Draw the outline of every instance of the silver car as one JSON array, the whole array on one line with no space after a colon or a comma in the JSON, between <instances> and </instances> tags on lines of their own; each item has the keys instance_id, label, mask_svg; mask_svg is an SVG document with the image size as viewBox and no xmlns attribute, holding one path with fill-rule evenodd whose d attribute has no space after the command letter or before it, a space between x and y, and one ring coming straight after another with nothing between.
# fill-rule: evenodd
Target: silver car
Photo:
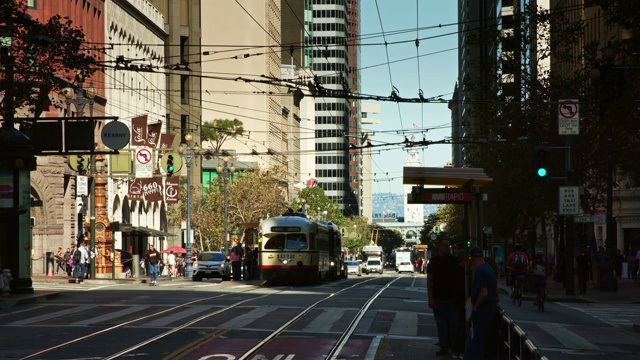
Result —
<instances>
[{"instance_id":1,"label":"silver car","mask_svg":"<svg viewBox=\"0 0 640 360\"><path fill-rule=\"evenodd\" d=\"M203 278L220 278L224 281L229 281L231 276L231 269L230 264L223 252L205 251L197 255L197 266L193 267L192 281L202 281Z\"/></svg>"},{"instance_id":2,"label":"silver car","mask_svg":"<svg viewBox=\"0 0 640 360\"><path fill-rule=\"evenodd\" d=\"M357 261L348 261L346 262L347 270L347 275L353 274L359 276L363 275L362 274L361 268Z\"/></svg>"}]
</instances>

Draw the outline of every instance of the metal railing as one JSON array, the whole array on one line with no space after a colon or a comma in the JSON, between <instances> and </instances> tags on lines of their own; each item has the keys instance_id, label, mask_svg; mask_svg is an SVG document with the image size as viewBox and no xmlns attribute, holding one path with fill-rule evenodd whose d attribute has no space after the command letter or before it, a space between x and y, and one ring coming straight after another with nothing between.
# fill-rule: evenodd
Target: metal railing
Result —
<instances>
[{"instance_id":1,"label":"metal railing","mask_svg":"<svg viewBox=\"0 0 640 360\"><path fill-rule=\"evenodd\" d=\"M539 349L527 335L522 328L517 325L514 320L510 318L504 310L498 307L499 317L498 331L501 340L500 343L499 355L503 358L507 359L526 360L548 360L548 358L542 355Z\"/></svg>"}]
</instances>

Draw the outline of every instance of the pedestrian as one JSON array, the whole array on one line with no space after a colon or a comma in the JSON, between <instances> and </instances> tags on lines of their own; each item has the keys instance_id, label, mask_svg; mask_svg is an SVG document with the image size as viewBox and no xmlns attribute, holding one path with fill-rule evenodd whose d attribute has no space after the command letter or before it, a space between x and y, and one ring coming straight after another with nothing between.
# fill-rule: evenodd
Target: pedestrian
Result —
<instances>
[{"instance_id":1,"label":"pedestrian","mask_svg":"<svg viewBox=\"0 0 640 360\"><path fill-rule=\"evenodd\" d=\"M253 253L250 247L248 245L245 249L245 260L244 258L246 269L245 276L245 280L252 280L253 278Z\"/></svg>"},{"instance_id":2,"label":"pedestrian","mask_svg":"<svg viewBox=\"0 0 640 360\"><path fill-rule=\"evenodd\" d=\"M590 254L588 248L585 248L576 258L576 274L578 278L579 292L580 295L586 295L587 283L589 279L589 274L591 267L591 263Z\"/></svg>"},{"instance_id":3,"label":"pedestrian","mask_svg":"<svg viewBox=\"0 0 640 360\"><path fill-rule=\"evenodd\" d=\"M628 253L627 257L628 271L628 277L630 281L636 281L636 277L637 267L636 260L632 250L629 250Z\"/></svg>"},{"instance_id":4,"label":"pedestrian","mask_svg":"<svg viewBox=\"0 0 640 360\"><path fill-rule=\"evenodd\" d=\"M74 275L76 283L83 283L85 278L86 270L86 264L88 260L89 256L87 251L83 242L81 242L77 248L73 256L73 260L75 267L75 271Z\"/></svg>"},{"instance_id":5,"label":"pedestrian","mask_svg":"<svg viewBox=\"0 0 640 360\"><path fill-rule=\"evenodd\" d=\"M230 259L231 261L232 273L234 281L238 281L241 279L242 265L241 267L242 259L242 254L243 250L239 244L235 244L232 248Z\"/></svg>"},{"instance_id":6,"label":"pedestrian","mask_svg":"<svg viewBox=\"0 0 640 360\"><path fill-rule=\"evenodd\" d=\"M71 267L70 263L71 259L71 252L70 248L67 248L67 249L63 256L63 264L64 272L68 275L66 276L71 276Z\"/></svg>"},{"instance_id":7,"label":"pedestrian","mask_svg":"<svg viewBox=\"0 0 640 360\"><path fill-rule=\"evenodd\" d=\"M168 256L168 266L169 276L171 277L175 277L176 275L175 271L176 269L176 257L172 250Z\"/></svg>"},{"instance_id":8,"label":"pedestrian","mask_svg":"<svg viewBox=\"0 0 640 360\"><path fill-rule=\"evenodd\" d=\"M452 345L450 341L454 339L458 332L457 311L455 304L455 295L456 281L455 274L457 263L456 259L450 252L450 242L444 239L439 242L436 256L432 258L427 267L427 279L428 305L433 311L436 324L440 349L435 355L438 356L448 355Z\"/></svg>"},{"instance_id":9,"label":"pedestrian","mask_svg":"<svg viewBox=\"0 0 640 360\"><path fill-rule=\"evenodd\" d=\"M159 269L159 265L161 264L161 254L156 250L152 244L149 244L149 249L146 253L144 257L149 266L150 280L150 286L157 286L157 281Z\"/></svg>"},{"instance_id":10,"label":"pedestrian","mask_svg":"<svg viewBox=\"0 0 640 360\"><path fill-rule=\"evenodd\" d=\"M457 321L459 325L457 333L455 336L451 346L453 359L454 358L462 359L462 355L464 350L466 330L465 313L465 302L467 297L465 283L467 259L468 257L466 250L461 249L456 252L457 265L454 272L455 284L454 295Z\"/></svg>"},{"instance_id":11,"label":"pedestrian","mask_svg":"<svg viewBox=\"0 0 640 360\"><path fill-rule=\"evenodd\" d=\"M618 249L614 257L615 271L616 276L618 281L621 281L622 276L623 260L626 260L623 256L620 249Z\"/></svg>"},{"instance_id":12,"label":"pedestrian","mask_svg":"<svg viewBox=\"0 0 640 360\"><path fill-rule=\"evenodd\" d=\"M485 358L485 347L486 333L495 314L496 310L496 302L498 298L497 289L497 278L495 273L491 266L484 259L483 251L478 247L472 247L469 252L472 264L475 270L471 287L471 306L472 306L470 319L471 327L465 347L463 359L473 360Z\"/></svg>"},{"instance_id":13,"label":"pedestrian","mask_svg":"<svg viewBox=\"0 0 640 360\"><path fill-rule=\"evenodd\" d=\"M58 272L61 268L64 274L65 271L65 267L63 266L64 262L64 254L62 250L62 247L58 247L58 249L54 257L55 257L56 263L57 264L55 273L58 274Z\"/></svg>"}]
</instances>

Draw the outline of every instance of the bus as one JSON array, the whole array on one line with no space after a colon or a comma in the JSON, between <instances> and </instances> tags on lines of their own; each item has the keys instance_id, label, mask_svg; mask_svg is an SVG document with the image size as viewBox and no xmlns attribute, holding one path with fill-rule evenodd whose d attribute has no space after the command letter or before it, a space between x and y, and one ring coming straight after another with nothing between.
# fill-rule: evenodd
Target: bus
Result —
<instances>
[{"instance_id":1,"label":"bus","mask_svg":"<svg viewBox=\"0 0 640 360\"><path fill-rule=\"evenodd\" d=\"M343 275L335 269L332 275L331 270L332 256L334 264L338 264L338 260L341 256L341 240L338 236L337 226L324 222L313 221L307 218L305 214L290 212L282 216L270 218L262 221L259 226L259 269L260 279L269 281L273 283L310 283Z\"/></svg>"}]
</instances>

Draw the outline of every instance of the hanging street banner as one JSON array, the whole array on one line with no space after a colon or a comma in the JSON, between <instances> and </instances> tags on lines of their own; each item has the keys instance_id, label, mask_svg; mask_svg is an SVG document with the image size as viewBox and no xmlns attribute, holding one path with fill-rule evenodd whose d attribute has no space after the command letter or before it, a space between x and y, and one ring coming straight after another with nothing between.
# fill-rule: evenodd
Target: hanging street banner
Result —
<instances>
[{"instance_id":1,"label":"hanging street banner","mask_svg":"<svg viewBox=\"0 0 640 360\"><path fill-rule=\"evenodd\" d=\"M179 195L179 176L174 176L172 177L167 177L165 181L165 192L164 190L165 202L168 204L177 204L179 201L178 195Z\"/></svg>"},{"instance_id":2,"label":"hanging street banner","mask_svg":"<svg viewBox=\"0 0 640 360\"><path fill-rule=\"evenodd\" d=\"M147 134L146 145L149 147L153 148L157 148L159 144L161 128L163 123L159 122L157 123L148 125L147 130Z\"/></svg>"},{"instance_id":3,"label":"hanging street banner","mask_svg":"<svg viewBox=\"0 0 640 360\"><path fill-rule=\"evenodd\" d=\"M558 127L559 135L579 135L579 104L577 99L560 99L558 107Z\"/></svg>"},{"instance_id":4,"label":"hanging street banner","mask_svg":"<svg viewBox=\"0 0 640 360\"><path fill-rule=\"evenodd\" d=\"M131 123L132 128L131 129L131 146L146 146L147 136L147 114L142 116L132 118Z\"/></svg>"}]
</instances>

